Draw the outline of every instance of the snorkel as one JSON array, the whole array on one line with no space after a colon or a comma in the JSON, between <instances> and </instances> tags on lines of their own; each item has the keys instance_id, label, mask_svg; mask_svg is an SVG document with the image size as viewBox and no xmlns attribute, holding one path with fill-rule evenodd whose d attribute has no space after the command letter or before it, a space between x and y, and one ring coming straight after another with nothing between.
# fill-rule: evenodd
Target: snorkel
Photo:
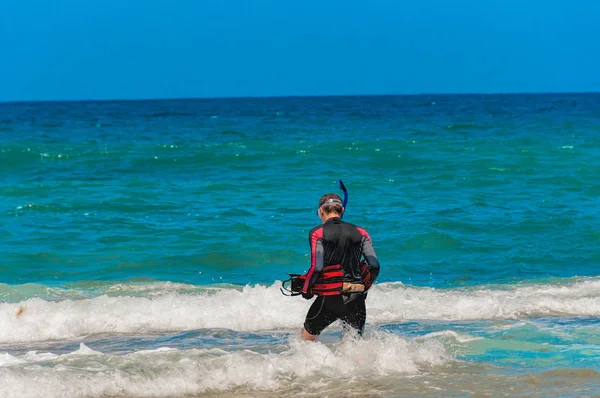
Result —
<instances>
[{"instance_id":1,"label":"snorkel","mask_svg":"<svg viewBox=\"0 0 600 398\"><path fill-rule=\"evenodd\" d=\"M343 201L344 213L348 202L348 192L346 188L341 179L339 179L338 183L339 187L344 193L344 197ZM343 218L343 212L342 215L341 214L340 218Z\"/></svg>"}]
</instances>

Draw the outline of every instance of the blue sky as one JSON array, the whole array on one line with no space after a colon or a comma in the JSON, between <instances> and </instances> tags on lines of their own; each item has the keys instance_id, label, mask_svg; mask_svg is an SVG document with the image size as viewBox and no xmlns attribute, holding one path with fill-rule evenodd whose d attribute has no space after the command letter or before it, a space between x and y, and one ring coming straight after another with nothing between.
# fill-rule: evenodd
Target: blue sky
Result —
<instances>
[{"instance_id":1,"label":"blue sky","mask_svg":"<svg viewBox=\"0 0 600 398\"><path fill-rule=\"evenodd\" d=\"M241 0L0 0L0 100L119 99L193 97L314 95L600 91L600 0L411 0L330 1Z\"/></svg>"}]
</instances>

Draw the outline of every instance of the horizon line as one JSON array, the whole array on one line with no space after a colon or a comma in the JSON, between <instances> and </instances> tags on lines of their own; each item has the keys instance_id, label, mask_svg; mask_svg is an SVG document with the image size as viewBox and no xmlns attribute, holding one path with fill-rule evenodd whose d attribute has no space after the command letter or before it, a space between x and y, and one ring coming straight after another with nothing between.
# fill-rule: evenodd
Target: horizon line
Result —
<instances>
[{"instance_id":1,"label":"horizon line","mask_svg":"<svg viewBox=\"0 0 600 398\"><path fill-rule=\"evenodd\" d=\"M187 101L194 100L199 101L222 100L266 99L318 98L362 97L411 97L434 96L507 96L530 95L566 95L589 94L600 94L600 91L546 91L532 92L524 91L522 92L476 92L454 93L419 93L391 94L334 94L300 95L276 95L222 96L190 97L166 97L144 98L120 98L98 99L89 98L83 99L45 99L23 100L0 100L0 104L50 103L96 102L141 102L164 101Z\"/></svg>"}]
</instances>

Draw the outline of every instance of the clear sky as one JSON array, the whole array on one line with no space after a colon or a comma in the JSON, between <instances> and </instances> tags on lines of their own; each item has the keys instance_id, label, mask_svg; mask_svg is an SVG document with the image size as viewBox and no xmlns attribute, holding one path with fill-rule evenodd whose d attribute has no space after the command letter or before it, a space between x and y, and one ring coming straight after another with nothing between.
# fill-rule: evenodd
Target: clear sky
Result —
<instances>
[{"instance_id":1,"label":"clear sky","mask_svg":"<svg viewBox=\"0 0 600 398\"><path fill-rule=\"evenodd\" d=\"M600 0L300 0L0 0L0 100L117 99L192 97L318 95L448 93L555 92L600 91Z\"/></svg>"}]
</instances>

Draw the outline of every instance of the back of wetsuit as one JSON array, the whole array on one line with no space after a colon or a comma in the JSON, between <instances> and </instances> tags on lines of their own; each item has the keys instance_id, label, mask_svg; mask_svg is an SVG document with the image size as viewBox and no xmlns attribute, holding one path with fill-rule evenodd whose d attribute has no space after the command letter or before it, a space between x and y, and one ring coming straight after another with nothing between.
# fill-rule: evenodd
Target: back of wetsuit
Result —
<instances>
[{"instance_id":1,"label":"back of wetsuit","mask_svg":"<svg viewBox=\"0 0 600 398\"><path fill-rule=\"evenodd\" d=\"M311 249L311 266L306 276L306 280L302 291L307 294L315 283L320 286L333 286L332 281L337 282L339 278L336 273L328 272L323 273L323 278L320 278L325 267L340 266L343 273L341 281L355 283L362 283L360 260L363 255L370 268L372 281L377 278L380 266L369 235L364 229L343 221L338 217L329 218L325 223L312 229L309 234L309 241ZM335 275L329 278L328 275Z\"/></svg>"}]
</instances>

